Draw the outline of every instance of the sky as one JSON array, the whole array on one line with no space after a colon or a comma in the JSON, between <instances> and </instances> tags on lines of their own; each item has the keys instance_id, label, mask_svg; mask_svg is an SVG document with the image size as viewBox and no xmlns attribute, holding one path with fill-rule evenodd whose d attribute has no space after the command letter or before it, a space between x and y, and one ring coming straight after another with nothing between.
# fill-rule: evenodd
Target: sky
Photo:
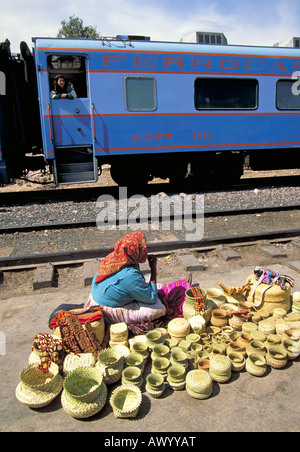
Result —
<instances>
[{"instance_id":1,"label":"sky","mask_svg":"<svg viewBox=\"0 0 300 452\"><path fill-rule=\"evenodd\" d=\"M221 32L225 34L229 44L271 46L275 43L289 38L293 36L300 36L300 1L276 0L100 0L49 0L45 2L40 0L0 0L0 42L10 39L12 52L19 52L19 42L24 41L32 48L31 37L55 37L61 25L61 20L67 20L73 15L83 20L83 25L96 27L101 36L115 36L119 34L132 34L150 36L153 41L179 41L184 36L196 31L206 31Z\"/></svg>"}]
</instances>

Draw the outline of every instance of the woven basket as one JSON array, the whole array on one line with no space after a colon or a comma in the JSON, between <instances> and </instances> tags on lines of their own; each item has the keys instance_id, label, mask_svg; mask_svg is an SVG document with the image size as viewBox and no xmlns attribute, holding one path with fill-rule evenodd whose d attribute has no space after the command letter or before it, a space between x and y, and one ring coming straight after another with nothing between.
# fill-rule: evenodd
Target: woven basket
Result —
<instances>
[{"instance_id":1,"label":"woven basket","mask_svg":"<svg viewBox=\"0 0 300 452\"><path fill-rule=\"evenodd\" d=\"M203 370L207 372L209 372L210 364L210 360L208 359L199 359L198 364L197 362L198 368L199 370Z\"/></svg>"},{"instance_id":2,"label":"woven basket","mask_svg":"<svg viewBox=\"0 0 300 452\"><path fill-rule=\"evenodd\" d=\"M171 365L168 369L167 374L168 372L168 378L171 382L178 383L185 381L186 372L186 368L184 366L180 365Z\"/></svg>"},{"instance_id":3,"label":"woven basket","mask_svg":"<svg viewBox=\"0 0 300 452\"><path fill-rule=\"evenodd\" d=\"M170 366L170 360L166 358L155 358L152 362L152 367L151 371L154 373L163 374L161 375L167 376L167 371Z\"/></svg>"},{"instance_id":4,"label":"woven basket","mask_svg":"<svg viewBox=\"0 0 300 452\"><path fill-rule=\"evenodd\" d=\"M190 396L203 400L209 398L212 394L213 388L213 384L212 379L209 374L209 373L203 370L199 370L192 370L187 374L186 381L186 390Z\"/></svg>"},{"instance_id":5,"label":"woven basket","mask_svg":"<svg viewBox=\"0 0 300 452\"><path fill-rule=\"evenodd\" d=\"M214 355L210 360L210 371L211 371L216 374L221 376L225 376L231 374L231 362L228 356L220 355Z\"/></svg>"},{"instance_id":6,"label":"woven basket","mask_svg":"<svg viewBox=\"0 0 300 452\"><path fill-rule=\"evenodd\" d=\"M244 356L242 354L238 353L230 353L228 356L231 362L231 368L233 372L240 372L244 369L246 360Z\"/></svg>"},{"instance_id":7,"label":"woven basket","mask_svg":"<svg viewBox=\"0 0 300 452\"><path fill-rule=\"evenodd\" d=\"M258 326L258 330L262 332L266 335L275 334L276 330L276 326L274 320L272 319L267 319L259 322Z\"/></svg>"},{"instance_id":8,"label":"woven basket","mask_svg":"<svg viewBox=\"0 0 300 452\"><path fill-rule=\"evenodd\" d=\"M256 310L262 308L266 310L272 315L275 308L281 308L288 312L289 312L291 308L291 287L288 282L286 285L288 288L284 291L277 285L270 286L266 284L261 284L255 289L257 282L254 274L249 276L248 280L250 283L250 291L248 296L247 301L252 303ZM254 289L256 290L252 297Z\"/></svg>"},{"instance_id":9,"label":"woven basket","mask_svg":"<svg viewBox=\"0 0 300 452\"><path fill-rule=\"evenodd\" d=\"M138 367L130 366L125 368L122 372L122 384L131 384L135 385L140 388L143 382L142 371Z\"/></svg>"},{"instance_id":10,"label":"woven basket","mask_svg":"<svg viewBox=\"0 0 300 452\"><path fill-rule=\"evenodd\" d=\"M137 416L142 400L142 396L141 392L139 388L133 385L121 385L114 390L111 395L110 400L110 404L113 410L115 418L133 418Z\"/></svg>"},{"instance_id":11,"label":"woven basket","mask_svg":"<svg viewBox=\"0 0 300 452\"><path fill-rule=\"evenodd\" d=\"M168 325L167 329L170 336L175 338L180 341L181 340L185 338L190 332L190 323L184 318L173 318L168 324Z\"/></svg>"},{"instance_id":12,"label":"woven basket","mask_svg":"<svg viewBox=\"0 0 300 452\"><path fill-rule=\"evenodd\" d=\"M170 360L171 364L178 365L180 365L186 368L188 366L188 362L187 355L183 350L178 348L172 350L171 356Z\"/></svg>"},{"instance_id":13,"label":"woven basket","mask_svg":"<svg viewBox=\"0 0 300 452\"><path fill-rule=\"evenodd\" d=\"M126 358L126 365L129 366L134 366L140 368L143 372L145 364L144 357L144 356L139 353L133 352Z\"/></svg>"},{"instance_id":14,"label":"woven basket","mask_svg":"<svg viewBox=\"0 0 300 452\"><path fill-rule=\"evenodd\" d=\"M63 364L63 375L65 378L67 374L72 371L80 367L94 367L95 365L95 358L93 354L91 353L84 353L76 355L72 353L71 353L66 356L66 357Z\"/></svg>"},{"instance_id":15,"label":"woven basket","mask_svg":"<svg viewBox=\"0 0 300 452\"><path fill-rule=\"evenodd\" d=\"M257 330L258 329L258 325L252 322L244 322L242 325L242 332L248 334L249 334L253 331Z\"/></svg>"},{"instance_id":16,"label":"woven basket","mask_svg":"<svg viewBox=\"0 0 300 452\"><path fill-rule=\"evenodd\" d=\"M200 314L199 313L199 311L195 310L194 307L194 299L189 298L191 297L186 297L186 301L183 302L182 309L183 317L188 320L193 317L198 315L201 315L204 319L207 324L211 318L211 314L213 310L216 306L214 302L210 299L206 299L205 304L205 312Z\"/></svg>"},{"instance_id":17,"label":"woven basket","mask_svg":"<svg viewBox=\"0 0 300 452\"><path fill-rule=\"evenodd\" d=\"M213 326L222 327L227 325L228 323L228 318L226 315L226 311L222 309L214 309L212 312L210 321Z\"/></svg>"},{"instance_id":18,"label":"woven basket","mask_svg":"<svg viewBox=\"0 0 300 452\"><path fill-rule=\"evenodd\" d=\"M62 406L65 412L74 418L79 419L83 419L91 417L100 412L106 404L108 391L106 386L104 382L100 386L100 390L99 394L96 399L92 402L88 403L82 402L73 398L72 399L64 389L61 396L61 400Z\"/></svg>"},{"instance_id":19,"label":"woven basket","mask_svg":"<svg viewBox=\"0 0 300 452\"><path fill-rule=\"evenodd\" d=\"M285 351L287 352L288 360L292 361L298 358L300 354L300 345L298 340L297 342L290 339L284 339L282 343L283 346Z\"/></svg>"},{"instance_id":20,"label":"woven basket","mask_svg":"<svg viewBox=\"0 0 300 452\"><path fill-rule=\"evenodd\" d=\"M234 341L230 343L227 348L227 355L229 355L231 353L241 353L245 358L247 354L246 349L246 348L242 346L238 343L235 341Z\"/></svg>"},{"instance_id":21,"label":"woven basket","mask_svg":"<svg viewBox=\"0 0 300 452\"><path fill-rule=\"evenodd\" d=\"M164 343L165 340L162 334L159 330L153 330L146 333L146 338L147 346L151 349L156 345L162 343Z\"/></svg>"},{"instance_id":22,"label":"woven basket","mask_svg":"<svg viewBox=\"0 0 300 452\"><path fill-rule=\"evenodd\" d=\"M171 354L170 349L167 345L163 344L159 344L153 347L153 351L151 355L152 360L156 358L164 357L165 358L169 359Z\"/></svg>"},{"instance_id":23,"label":"woven basket","mask_svg":"<svg viewBox=\"0 0 300 452\"><path fill-rule=\"evenodd\" d=\"M244 323L245 323L245 320L242 318L236 315L233 315L229 320L229 325L236 331L241 331Z\"/></svg>"},{"instance_id":24,"label":"woven basket","mask_svg":"<svg viewBox=\"0 0 300 452\"><path fill-rule=\"evenodd\" d=\"M250 334L244 333L242 333L241 336L240 336L236 339L236 343L242 347L247 348L253 340L253 338Z\"/></svg>"},{"instance_id":25,"label":"woven basket","mask_svg":"<svg viewBox=\"0 0 300 452\"><path fill-rule=\"evenodd\" d=\"M75 418L85 418L90 417L99 412L104 407L107 397L107 388L103 381L103 375L96 367L90 368L85 367L83 368L79 368L69 373L68 374L64 382L64 389L62 395L62 405L65 412Z\"/></svg>"},{"instance_id":26,"label":"woven basket","mask_svg":"<svg viewBox=\"0 0 300 452\"><path fill-rule=\"evenodd\" d=\"M161 375L156 373L149 373L146 379L146 384L145 388L149 395L156 398L161 396L163 393L165 389L164 378L165 377Z\"/></svg>"},{"instance_id":27,"label":"woven basket","mask_svg":"<svg viewBox=\"0 0 300 452\"><path fill-rule=\"evenodd\" d=\"M249 355L249 356L246 360L246 362L245 367L247 372L254 376L261 377L265 374L267 370L265 358L261 355L256 353L253 353Z\"/></svg>"},{"instance_id":28,"label":"woven basket","mask_svg":"<svg viewBox=\"0 0 300 452\"><path fill-rule=\"evenodd\" d=\"M127 341L128 337L128 328L126 323L124 322L119 322L121 323L111 324L110 329L110 337L112 341L117 342Z\"/></svg>"},{"instance_id":29,"label":"woven basket","mask_svg":"<svg viewBox=\"0 0 300 452\"><path fill-rule=\"evenodd\" d=\"M278 346L281 344L281 339L279 335L275 334L272 334L268 336L266 341L264 341L264 345L267 350L271 347Z\"/></svg>"},{"instance_id":30,"label":"woven basket","mask_svg":"<svg viewBox=\"0 0 300 452\"><path fill-rule=\"evenodd\" d=\"M20 381L15 392L16 397L21 403L33 408L41 408L48 405L56 398L63 388L63 377L59 374L57 365L53 363L50 364L49 372L45 373L38 369L37 364L30 364L24 368L19 375Z\"/></svg>"},{"instance_id":31,"label":"woven basket","mask_svg":"<svg viewBox=\"0 0 300 452\"><path fill-rule=\"evenodd\" d=\"M98 368L92 367L91 368L83 367L74 370L68 374L64 381L64 391L71 397L84 403L90 403L94 401L98 396L100 392L101 383L103 382L103 376Z\"/></svg>"},{"instance_id":32,"label":"woven basket","mask_svg":"<svg viewBox=\"0 0 300 452\"><path fill-rule=\"evenodd\" d=\"M287 365L288 359L287 352L282 348L284 347L277 346L273 346L268 349L268 351L266 357L266 363L272 367L272 368L279 369L283 368Z\"/></svg>"},{"instance_id":33,"label":"woven basket","mask_svg":"<svg viewBox=\"0 0 300 452\"><path fill-rule=\"evenodd\" d=\"M101 351L98 355L98 360L95 365L96 368L100 370L103 376L103 380L105 384L112 384L120 380L123 368L124 368L124 361L122 356L119 350L115 348L108 348Z\"/></svg>"},{"instance_id":34,"label":"woven basket","mask_svg":"<svg viewBox=\"0 0 300 452\"><path fill-rule=\"evenodd\" d=\"M259 341L253 340L246 349L248 357L251 353L259 354L264 357L266 356L267 351L264 345L264 343Z\"/></svg>"}]
</instances>

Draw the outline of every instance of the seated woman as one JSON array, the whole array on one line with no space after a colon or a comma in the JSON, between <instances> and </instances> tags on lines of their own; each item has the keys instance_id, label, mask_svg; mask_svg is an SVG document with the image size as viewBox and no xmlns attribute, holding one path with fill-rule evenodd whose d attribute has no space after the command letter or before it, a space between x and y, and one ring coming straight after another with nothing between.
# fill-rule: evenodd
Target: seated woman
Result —
<instances>
[{"instance_id":1,"label":"seated woman","mask_svg":"<svg viewBox=\"0 0 300 452\"><path fill-rule=\"evenodd\" d=\"M148 255L145 238L141 230L126 235L117 241L113 251L100 262L98 269L93 279L90 296L88 301L84 307L87 308L95 305L99 305L103 306L103 312L105 320L109 323L114 323L123 322L130 324L151 321L165 315L166 309L163 303L158 299L157 294L156 276L157 272L156 268L157 260L155 257ZM146 261L148 256L148 259L151 272L150 283L146 283L144 276L139 268L139 264Z\"/></svg>"},{"instance_id":2,"label":"seated woman","mask_svg":"<svg viewBox=\"0 0 300 452\"><path fill-rule=\"evenodd\" d=\"M77 95L72 84L68 82L68 84L66 81L63 75L57 75L54 80L54 88L51 92L51 98L54 99L73 99L77 97Z\"/></svg>"}]
</instances>

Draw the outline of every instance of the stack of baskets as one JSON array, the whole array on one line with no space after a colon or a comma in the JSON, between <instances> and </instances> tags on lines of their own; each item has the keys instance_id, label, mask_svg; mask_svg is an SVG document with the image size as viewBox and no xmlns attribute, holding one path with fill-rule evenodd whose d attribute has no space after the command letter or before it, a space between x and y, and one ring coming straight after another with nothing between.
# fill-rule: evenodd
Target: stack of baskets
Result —
<instances>
[{"instance_id":1,"label":"stack of baskets","mask_svg":"<svg viewBox=\"0 0 300 452\"><path fill-rule=\"evenodd\" d=\"M180 342L187 337L186 336L190 333L190 323L184 318L175 318L169 322L168 325L168 332L171 338L175 338L178 342Z\"/></svg>"},{"instance_id":2,"label":"stack of baskets","mask_svg":"<svg viewBox=\"0 0 300 452\"><path fill-rule=\"evenodd\" d=\"M22 370L19 377L20 381L15 391L16 397L20 402L32 408L41 408L50 404L60 393L63 387L63 379L59 372L58 366L51 362L48 373L45 373L39 369L37 364L30 364Z\"/></svg>"},{"instance_id":3,"label":"stack of baskets","mask_svg":"<svg viewBox=\"0 0 300 452\"><path fill-rule=\"evenodd\" d=\"M124 361L122 356L120 352L114 348L107 348L98 353L98 360L95 367L99 369L103 375L103 380L105 384L112 384L116 382L121 379L122 373L124 366Z\"/></svg>"},{"instance_id":4,"label":"stack of baskets","mask_svg":"<svg viewBox=\"0 0 300 452\"><path fill-rule=\"evenodd\" d=\"M184 388L185 387L186 369L184 366L180 365L172 364L168 369L167 374L167 381L172 389L175 390L180 390Z\"/></svg>"},{"instance_id":5,"label":"stack of baskets","mask_svg":"<svg viewBox=\"0 0 300 452\"><path fill-rule=\"evenodd\" d=\"M127 366L122 372L122 384L126 385L131 384L135 385L140 388L143 382L142 371L141 369L135 366Z\"/></svg>"},{"instance_id":6,"label":"stack of baskets","mask_svg":"<svg viewBox=\"0 0 300 452\"><path fill-rule=\"evenodd\" d=\"M109 344L111 348L118 345L123 345L127 347L128 347L128 328L126 323L124 322L119 322L121 323L112 324L110 327L110 340Z\"/></svg>"},{"instance_id":7,"label":"stack of baskets","mask_svg":"<svg viewBox=\"0 0 300 452\"><path fill-rule=\"evenodd\" d=\"M160 374L156 373L149 373L146 379L146 384L145 388L149 395L156 398L161 396L163 393L165 389L164 376Z\"/></svg>"},{"instance_id":8,"label":"stack of baskets","mask_svg":"<svg viewBox=\"0 0 300 452\"><path fill-rule=\"evenodd\" d=\"M203 400L208 398L212 395L213 389L213 382L211 376L206 371L202 370L192 370L187 373L186 379L186 390L189 395L194 398Z\"/></svg>"},{"instance_id":9,"label":"stack of baskets","mask_svg":"<svg viewBox=\"0 0 300 452\"><path fill-rule=\"evenodd\" d=\"M228 356L222 355L214 355L210 360L210 365L209 374L212 378L214 380L219 383L224 383L230 380L231 376L231 361Z\"/></svg>"}]
</instances>

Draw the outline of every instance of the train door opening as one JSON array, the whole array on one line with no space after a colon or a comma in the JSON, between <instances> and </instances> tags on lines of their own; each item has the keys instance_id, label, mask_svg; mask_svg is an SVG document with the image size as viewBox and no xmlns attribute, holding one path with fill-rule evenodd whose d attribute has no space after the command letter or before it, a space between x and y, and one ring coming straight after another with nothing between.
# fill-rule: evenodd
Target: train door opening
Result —
<instances>
[{"instance_id":1,"label":"train door opening","mask_svg":"<svg viewBox=\"0 0 300 452\"><path fill-rule=\"evenodd\" d=\"M97 181L98 177L98 163L93 151L93 132L91 102L86 68L87 64L86 57L78 55L49 55L47 59L47 66L49 79L50 95L50 110L51 116L52 138L55 153L54 164L54 179L57 184L88 182ZM67 87L67 97L62 96L58 82L58 78L63 78Z\"/></svg>"}]
</instances>

